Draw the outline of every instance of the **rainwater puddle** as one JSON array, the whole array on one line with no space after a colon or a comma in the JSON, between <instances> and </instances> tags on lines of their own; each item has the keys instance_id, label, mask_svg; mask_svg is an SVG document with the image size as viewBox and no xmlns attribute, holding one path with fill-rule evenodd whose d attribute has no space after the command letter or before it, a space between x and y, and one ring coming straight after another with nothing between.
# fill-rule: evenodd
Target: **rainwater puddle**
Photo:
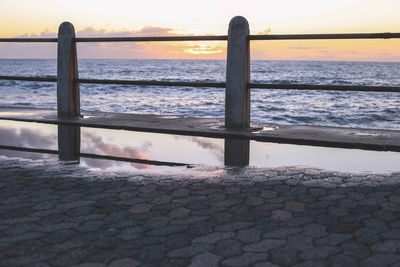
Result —
<instances>
[{"instance_id":1,"label":"rainwater puddle","mask_svg":"<svg viewBox=\"0 0 400 267\"><path fill-rule=\"evenodd\" d=\"M220 139L138 132L80 127L80 153L95 155L112 156L128 159L134 159L173 163L184 163L192 165L224 166L224 140ZM367 151L355 149L345 149L258 142L250 141L249 165L259 167L305 166L336 171L355 172L391 172L400 171L400 152L387 152ZM56 125L0 120L0 146L42 149L57 151L58 147L58 126ZM80 158L79 164L83 167L95 170L114 171L182 171L187 170L188 166L159 166L151 164L143 164L113 160L92 158L85 156ZM58 158L57 154L40 153L16 151L11 149L0 149L0 156L35 159Z\"/></svg>"}]
</instances>

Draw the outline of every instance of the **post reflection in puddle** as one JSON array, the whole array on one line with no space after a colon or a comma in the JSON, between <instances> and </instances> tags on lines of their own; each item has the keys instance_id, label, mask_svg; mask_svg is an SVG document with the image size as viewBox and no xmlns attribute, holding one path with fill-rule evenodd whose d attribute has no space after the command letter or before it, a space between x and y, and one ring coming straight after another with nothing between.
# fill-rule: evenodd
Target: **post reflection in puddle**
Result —
<instances>
[{"instance_id":1,"label":"post reflection in puddle","mask_svg":"<svg viewBox=\"0 0 400 267\"><path fill-rule=\"evenodd\" d=\"M80 158L80 147L81 141L80 126L72 125L64 125L60 124L58 127L58 144L59 158L62 160L75 161L79 162Z\"/></svg>"},{"instance_id":2,"label":"post reflection in puddle","mask_svg":"<svg viewBox=\"0 0 400 267\"><path fill-rule=\"evenodd\" d=\"M355 149L344 149L258 142L241 139L220 139L127 131L79 127L78 126L60 127L54 125L0 120L0 145L27 148L47 149L56 152L60 146L60 159L62 155L63 145L73 146L73 149L65 152L67 156L73 156L69 160L77 160L75 155L90 154L119 157L129 159L150 160L164 162L170 162L219 166L227 165L243 166L247 165L259 167L308 166L337 171L356 172L366 171L375 172L387 172L400 171L400 152L389 152L367 151ZM80 165L91 169L116 171L121 170L136 170L173 171L187 169L183 167L170 167L119 161L90 158L86 157L80 157ZM8 157L23 157L33 159L43 159L55 157L51 154L23 152L4 149L0 149L0 155ZM57 141L60 136L60 143Z\"/></svg>"}]
</instances>

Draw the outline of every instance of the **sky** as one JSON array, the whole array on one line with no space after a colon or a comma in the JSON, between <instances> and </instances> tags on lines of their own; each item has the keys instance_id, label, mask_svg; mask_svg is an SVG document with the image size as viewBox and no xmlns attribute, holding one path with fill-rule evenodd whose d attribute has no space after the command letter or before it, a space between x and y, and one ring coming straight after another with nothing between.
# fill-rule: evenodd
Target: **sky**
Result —
<instances>
[{"instance_id":1,"label":"sky","mask_svg":"<svg viewBox=\"0 0 400 267\"><path fill-rule=\"evenodd\" d=\"M200 1L182 0L111 0L0 0L0 38L15 37L57 37L58 26L65 20L73 23L78 37L109 36L159 36L182 35L226 35L230 19L238 15L245 16L249 23L251 34L341 33L400 32L400 0L394 0L218 0L204 0ZM363 61L400 61L400 38L391 40L333 40L289 41L251 41L251 59L270 60L340 60ZM144 43L78 43L78 58L126 58L131 59L154 58L179 59L226 59L226 42L148 42ZM0 43L0 58L56 58L56 44L30 44Z\"/></svg>"}]
</instances>

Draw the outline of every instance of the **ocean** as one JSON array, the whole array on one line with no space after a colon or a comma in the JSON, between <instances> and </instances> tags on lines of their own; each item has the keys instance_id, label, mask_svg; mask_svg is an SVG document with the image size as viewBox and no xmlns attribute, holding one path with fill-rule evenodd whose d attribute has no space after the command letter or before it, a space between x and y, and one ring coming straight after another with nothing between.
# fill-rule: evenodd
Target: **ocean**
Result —
<instances>
[{"instance_id":1,"label":"ocean","mask_svg":"<svg viewBox=\"0 0 400 267\"><path fill-rule=\"evenodd\" d=\"M275 90L251 89L251 121L258 123L299 124L400 130L400 93L323 91ZM189 117L201 117L224 118L224 88L204 88L110 85L81 84L81 109L112 112L170 115ZM281 61L251 61L251 82L285 84L289 83L300 84L349 85L384 86L400 86L400 63L368 62ZM80 59L79 64L79 77L83 78L205 82L225 82L226 61L222 60L110 60ZM0 80L1 106L56 108L56 83L14 81ZM0 59L0 75L56 77L56 60L42 59Z\"/></svg>"}]
</instances>

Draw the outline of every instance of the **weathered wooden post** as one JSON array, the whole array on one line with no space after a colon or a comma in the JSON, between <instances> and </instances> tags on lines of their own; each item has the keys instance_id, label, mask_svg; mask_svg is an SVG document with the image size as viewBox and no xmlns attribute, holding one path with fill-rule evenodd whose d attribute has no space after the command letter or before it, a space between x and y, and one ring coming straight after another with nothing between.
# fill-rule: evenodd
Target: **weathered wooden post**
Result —
<instances>
[{"instance_id":1,"label":"weathered wooden post","mask_svg":"<svg viewBox=\"0 0 400 267\"><path fill-rule=\"evenodd\" d=\"M226 74L225 110L225 128L248 128L250 124L250 94L247 85L249 82L250 63L249 46L248 34L249 36L249 26L247 21L244 17L236 16L230 21L228 35L227 61Z\"/></svg>"},{"instance_id":2,"label":"weathered wooden post","mask_svg":"<svg viewBox=\"0 0 400 267\"><path fill-rule=\"evenodd\" d=\"M227 63L226 74L225 109L225 127L231 129L245 129L250 127L250 93L246 85L249 83L250 73L249 34L249 25L246 19L240 16L236 16L230 21L228 33ZM244 166L249 164L249 140L243 139L225 138L225 165L232 166Z\"/></svg>"},{"instance_id":3,"label":"weathered wooden post","mask_svg":"<svg viewBox=\"0 0 400 267\"><path fill-rule=\"evenodd\" d=\"M80 116L80 99L79 84L73 81L78 78L78 72L77 53L75 39L75 30L72 24L68 22L65 22L60 25L58 35L57 73L57 101L58 115L59 119L75 118ZM58 138L59 158L62 160L79 160L80 148L80 127L73 125L59 124L58 129Z\"/></svg>"}]
</instances>

